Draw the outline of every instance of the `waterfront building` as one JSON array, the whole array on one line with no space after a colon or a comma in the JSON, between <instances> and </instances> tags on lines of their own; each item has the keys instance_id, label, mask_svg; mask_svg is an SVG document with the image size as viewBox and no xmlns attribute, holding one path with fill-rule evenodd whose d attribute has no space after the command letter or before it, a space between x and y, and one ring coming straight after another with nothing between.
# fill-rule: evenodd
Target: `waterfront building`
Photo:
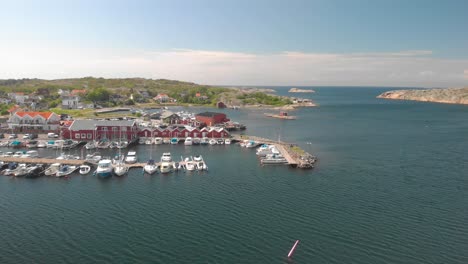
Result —
<instances>
[{"instance_id":1,"label":"waterfront building","mask_svg":"<svg viewBox=\"0 0 468 264\"><path fill-rule=\"evenodd\" d=\"M222 124L220 123L228 122L229 120L226 115L226 114L214 112L204 112L197 114L195 117L196 120L203 123L208 126L213 126L217 124Z\"/></svg>"},{"instance_id":2,"label":"waterfront building","mask_svg":"<svg viewBox=\"0 0 468 264\"><path fill-rule=\"evenodd\" d=\"M18 130L23 132L32 130L55 131L59 129L60 121L60 116L52 112L37 112L19 111L15 111L10 117L8 121L8 127L11 129Z\"/></svg>"},{"instance_id":3,"label":"waterfront building","mask_svg":"<svg viewBox=\"0 0 468 264\"><path fill-rule=\"evenodd\" d=\"M120 139L130 141L136 139L138 136L138 128L135 120L74 120L71 126L67 129L62 130L62 136L66 138L78 140L100 140L104 139L113 140L118 140Z\"/></svg>"}]
</instances>

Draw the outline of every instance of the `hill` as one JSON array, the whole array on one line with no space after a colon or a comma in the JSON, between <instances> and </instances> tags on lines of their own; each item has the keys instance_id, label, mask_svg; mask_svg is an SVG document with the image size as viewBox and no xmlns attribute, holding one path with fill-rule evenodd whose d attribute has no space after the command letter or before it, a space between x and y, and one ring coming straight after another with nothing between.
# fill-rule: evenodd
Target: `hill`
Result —
<instances>
[{"instance_id":1,"label":"hill","mask_svg":"<svg viewBox=\"0 0 468 264\"><path fill-rule=\"evenodd\" d=\"M463 88L456 88L438 89L416 90L398 90L388 91L377 96L377 98L391 99L402 100L409 100L427 102L445 103L454 104L468 104L468 87Z\"/></svg>"}]
</instances>

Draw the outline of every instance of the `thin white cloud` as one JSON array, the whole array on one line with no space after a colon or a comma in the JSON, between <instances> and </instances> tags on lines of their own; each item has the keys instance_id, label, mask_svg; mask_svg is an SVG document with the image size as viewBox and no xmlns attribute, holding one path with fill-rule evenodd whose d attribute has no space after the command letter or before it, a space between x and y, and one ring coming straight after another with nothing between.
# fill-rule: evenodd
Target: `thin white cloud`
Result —
<instances>
[{"instance_id":1,"label":"thin white cloud","mask_svg":"<svg viewBox=\"0 0 468 264\"><path fill-rule=\"evenodd\" d=\"M266 54L184 49L176 49L165 51L127 50L70 48L56 47L24 47L16 46L4 47L0 46L0 78L45 78L50 79L89 76L116 77L138 77L175 79L207 84L258 85L368 85L391 86L462 86L467 84L468 76L468 60L461 60L434 58L431 51L423 50L380 53L307 53L294 51Z\"/></svg>"}]
</instances>

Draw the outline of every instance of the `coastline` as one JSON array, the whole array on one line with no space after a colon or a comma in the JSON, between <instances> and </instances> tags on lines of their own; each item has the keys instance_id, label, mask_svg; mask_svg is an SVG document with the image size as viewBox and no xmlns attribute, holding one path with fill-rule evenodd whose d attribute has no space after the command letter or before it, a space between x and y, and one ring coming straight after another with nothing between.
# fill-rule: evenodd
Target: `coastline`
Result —
<instances>
[{"instance_id":1,"label":"coastline","mask_svg":"<svg viewBox=\"0 0 468 264\"><path fill-rule=\"evenodd\" d=\"M463 88L455 88L437 89L415 90L394 90L385 92L377 96L377 98L395 100L405 100L412 101L427 102L449 104L453 104L468 105L468 87Z\"/></svg>"}]
</instances>

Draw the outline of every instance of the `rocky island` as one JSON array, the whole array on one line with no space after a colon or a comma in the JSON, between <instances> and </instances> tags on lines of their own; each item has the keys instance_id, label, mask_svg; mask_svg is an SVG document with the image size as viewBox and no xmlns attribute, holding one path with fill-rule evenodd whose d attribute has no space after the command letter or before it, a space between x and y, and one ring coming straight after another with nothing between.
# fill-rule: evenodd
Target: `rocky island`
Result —
<instances>
[{"instance_id":1,"label":"rocky island","mask_svg":"<svg viewBox=\"0 0 468 264\"><path fill-rule=\"evenodd\" d=\"M315 93L315 91L311 89L302 89L296 88L292 88L287 92L292 93Z\"/></svg>"},{"instance_id":2,"label":"rocky island","mask_svg":"<svg viewBox=\"0 0 468 264\"><path fill-rule=\"evenodd\" d=\"M398 90L388 91L381 94L376 98L392 99L399 100L407 100L427 102L445 103L452 104L468 104L468 87L463 88L456 88L436 89L418 90L420 89L408 90Z\"/></svg>"}]
</instances>

